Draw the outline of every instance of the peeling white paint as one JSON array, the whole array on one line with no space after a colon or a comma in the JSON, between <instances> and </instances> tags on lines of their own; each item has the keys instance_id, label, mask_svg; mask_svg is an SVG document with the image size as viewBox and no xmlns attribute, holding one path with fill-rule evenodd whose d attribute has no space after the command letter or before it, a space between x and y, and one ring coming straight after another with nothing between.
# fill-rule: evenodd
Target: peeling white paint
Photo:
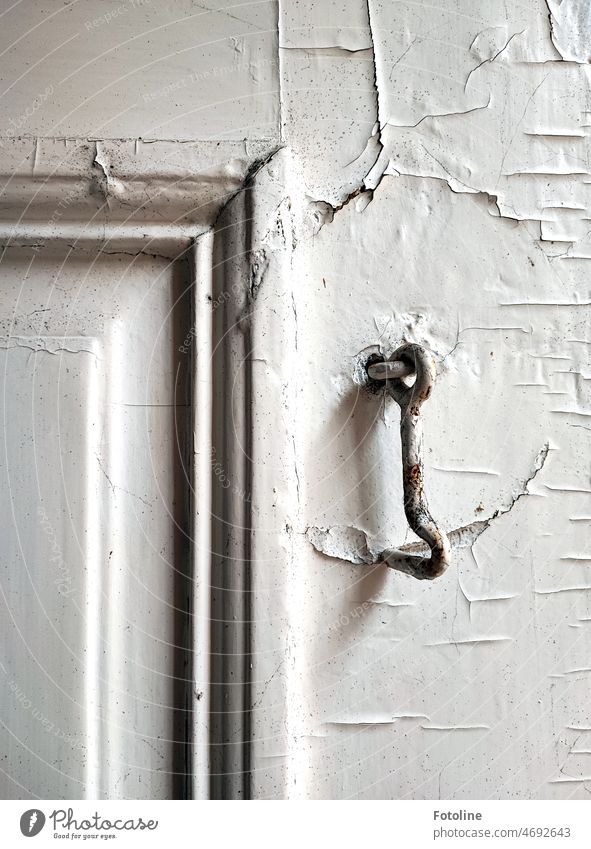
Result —
<instances>
[{"instance_id":1,"label":"peeling white paint","mask_svg":"<svg viewBox=\"0 0 591 849\"><path fill-rule=\"evenodd\" d=\"M317 588L304 612L309 678L305 715L333 716L347 704L350 722L380 706L392 711L423 708L433 725L461 730L482 718L479 742L467 744L479 764L477 771L449 736L439 752L426 739L401 737L391 725L349 744L339 737L338 756L318 743L304 742L308 795L504 797L557 797L552 728L564 728L573 713L586 710L575 694L549 697L549 677L562 657L578 644L568 605L539 607L538 599L578 597L581 610L585 609L585 560L560 558L586 555L585 535L569 532L569 517L583 515L588 470L574 459L584 457L585 432L573 428L575 413L556 415L555 409L587 410L590 396L580 383L581 401L569 407L542 393L562 391L573 401L575 375L555 373L559 362L578 371L590 351L572 339L585 339L588 320L584 279L561 276L535 240L535 229L490 215L487 204L470 192L453 193L441 180L401 177L383 180L362 215L347 205L314 238L298 247L306 269L298 313L309 317L303 344L316 352L301 383L306 412L301 439L308 445L305 518L308 539L323 553L342 558L341 571L323 557L310 563L306 584ZM439 380L424 410L427 453L427 492L433 510L449 532L473 524L467 546L455 545L452 573L427 589L379 567L363 578L365 553L404 543L407 530L403 512L395 414L385 418L381 399L366 395L358 385L330 378L353 373L359 352L378 346L387 355L404 339L416 339L416 328L441 361ZM360 777L344 782L338 766L356 758L355 751L363 752ZM374 618L376 586L389 602L408 604ZM516 717L529 704L538 706L533 727ZM393 751L388 780L379 765L383 748ZM413 755L417 748L435 761L428 771ZM367 582L367 596L355 591L356 605L349 602L349 588ZM327 791L320 779L330 771L340 776ZM560 477L572 494L550 490ZM404 318L415 313L424 317L418 324ZM535 763L535 776L522 764ZM342 526L358 528L351 536Z\"/></svg>"},{"instance_id":2,"label":"peeling white paint","mask_svg":"<svg viewBox=\"0 0 591 849\"><path fill-rule=\"evenodd\" d=\"M546 0L548 5L552 40L554 45L564 60L580 63L587 63L591 61L591 9L585 0Z\"/></svg>"}]
</instances>

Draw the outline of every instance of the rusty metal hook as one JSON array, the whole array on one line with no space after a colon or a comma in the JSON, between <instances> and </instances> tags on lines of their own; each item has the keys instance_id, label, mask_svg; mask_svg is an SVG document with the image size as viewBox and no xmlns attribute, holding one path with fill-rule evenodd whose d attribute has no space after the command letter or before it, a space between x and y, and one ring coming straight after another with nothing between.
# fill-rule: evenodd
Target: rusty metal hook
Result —
<instances>
[{"instance_id":1,"label":"rusty metal hook","mask_svg":"<svg viewBox=\"0 0 591 849\"><path fill-rule=\"evenodd\" d=\"M368 374L372 379L385 381L386 392L398 403L401 409L400 425L403 475L404 510L409 525L414 532L430 546L430 557L415 555L396 549L384 550L379 559L390 567L421 580L431 580L441 575L451 563L451 548L448 538L438 526L430 513L424 491L421 407L431 394L436 374L434 360L423 347L417 344L407 343L398 348L388 360L368 366ZM416 379L412 385L406 384L402 378L416 373Z\"/></svg>"}]
</instances>

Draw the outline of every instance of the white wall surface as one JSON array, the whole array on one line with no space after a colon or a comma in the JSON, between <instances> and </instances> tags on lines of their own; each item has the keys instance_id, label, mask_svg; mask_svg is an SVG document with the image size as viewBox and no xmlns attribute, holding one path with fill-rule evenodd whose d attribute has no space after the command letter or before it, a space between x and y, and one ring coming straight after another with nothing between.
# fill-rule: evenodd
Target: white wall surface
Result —
<instances>
[{"instance_id":1,"label":"white wall surface","mask_svg":"<svg viewBox=\"0 0 591 849\"><path fill-rule=\"evenodd\" d=\"M225 200L241 185L249 165L283 147L291 151L291 177L270 171L277 210L294 217L293 239L283 226L262 236L247 297L260 325L271 329L289 303L290 378L276 365L283 352L261 333L255 356L260 392L254 400L256 428L275 427L259 456L268 467L259 503L272 501L273 464L279 462L277 489L290 523L254 524L255 547L267 538L286 554L284 608L274 595L280 563L258 561L255 578L260 604L254 646L253 795L298 798L587 798L591 785L590 640L589 458L589 187L589 13L584 0L414 3L373 0L241 3L71 2L53 7L28 0L2 10L2 173L8 175L1 216L12 221L26 206L10 175L16 172L38 179L39 217L50 229L75 213L54 219L50 174L61 174L55 163L72 156L76 206L100 222L127 218L210 226ZM404 338L429 346L438 360L438 382L424 409L427 491L433 512L447 531L485 521L488 527L454 554L454 566L428 586L383 568L353 564L360 539L373 548L412 540L403 517L397 409L360 386L360 366L372 350L391 353ZM179 187L165 214L159 194L165 183ZM288 432L292 455L273 448ZM288 253L288 269L274 261Z\"/></svg>"}]
</instances>

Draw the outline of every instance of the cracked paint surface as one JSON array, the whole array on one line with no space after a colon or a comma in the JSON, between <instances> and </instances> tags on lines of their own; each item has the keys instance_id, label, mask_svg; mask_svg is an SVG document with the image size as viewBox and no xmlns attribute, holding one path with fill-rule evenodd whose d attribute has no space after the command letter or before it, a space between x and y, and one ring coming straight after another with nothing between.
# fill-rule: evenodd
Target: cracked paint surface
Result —
<instances>
[{"instance_id":1,"label":"cracked paint surface","mask_svg":"<svg viewBox=\"0 0 591 849\"><path fill-rule=\"evenodd\" d=\"M305 272L298 297L300 347L310 352L299 396L306 415L301 426L304 445L303 532L320 553L310 560L303 621L315 625L303 628L309 678L304 698L301 749L309 766L307 778L312 795L336 794L381 797L529 798L584 793L583 780L559 784L561 740L575 740L567 728L572 715L586 716L587 677L581 672L556 679L556 671L578 668L586 653L587 636L574 626L587 610L587 526L571 519L585 516L589 485L585 415L589 407L588 362L586 289L557 269L528 222L517 222L492 213L485 195L454 191L439 177L384 177L363 213L349 203L309 241L300 246ZM391 353L403 339L426 345L437 356L439 375L428 405L424 407L426 488L434 514L451 537L454 565L428 589L375 563L388 545L417 547L403 514L397 409L380 395L370 395L355 379L359 351ZM354 732L338 725L316 737L319 723L346 715L352 723L382 712L426 715L429 721L407 720L376 728L369 720ZM317 778L339 773L328 792ZM359 763L355 779L337 763Z\"/></svg>"},{"instance_id":2,"label":"cracked paint surface","mask_svg":"<svg viewBox=\"0 0 591 849\"><path fill-rule=\"evenodd\" d=\"M384 563L386 552L370 542L364 532L356 528L324 528L308 527L305 536L320 553L356 564L374 565ZM446 532L452 551L458 549L473 545L476 541L490 526L493 521L511 511L521 497L529 494L528 487L543 467L549 452L548 443L537 455L533 471L517 494L513 494L509 505L498 507L491 516L471 522L467 525ZM430 549L423 541L390 546L396 550L411 554L427 555ZM482 474L490 474L485 470L468 470L467 473Z\"/></svg>"},{"instance_id":3,"label":"cracked paint surface","mask_svg":"<svg viewBox=\"0 0 591 849\"><path fill-rule=\"evenodd\" d=\"M305 795L374 798L585 798L588 769L583 756L574 756L573 716L586 717L589 682L584 661L590 643L581 620L588 608L588 415L589 411L588 256L588 71L577 29L565 21L583 14L576 3L560 3L563 43L544 3L507 12L501 4L471 5L470 12L400 7L393 28L386 4L369 0L367 28L376 69L362 52L347 57L367 104L367 122L357 124L357 158L325 136L327 145L300 144L317 227L302 251L306 272L298 297L300 345L310 352L302 384L304 467L303 533L320 553L309 565L303 622L308 678L301 704L302 722L297 764L307 764ZM426 412L427 490L434 515L444 516L454 549L455 567L429 590L374 563L386 545L418 547L409 537L403 514L396 409L359 388L359 362L373 351L388 355L404 340L419 342L437 353L440 375ZM367 190L374 192L360 210L356 199ZM383 725L382 715L410 717Z\"/></svg>"}]
</instances>

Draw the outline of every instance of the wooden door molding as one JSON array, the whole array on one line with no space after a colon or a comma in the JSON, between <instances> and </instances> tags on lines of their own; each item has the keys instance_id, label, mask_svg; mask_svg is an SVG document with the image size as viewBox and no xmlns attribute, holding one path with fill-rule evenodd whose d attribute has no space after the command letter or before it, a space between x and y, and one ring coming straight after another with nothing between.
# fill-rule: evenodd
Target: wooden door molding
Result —
<instances>
[{"instance_id":1,"label":"wooden door molding","mask_svg":"<svg viewBox=\"0 0 591 849\"><path fill-rule=\"evenodd\" d=\"M295 249L301 190L289 151L272 152L262 143L245 155L242 143L184 144L12 139L0 144L0 247L32 255L91 258L105 254L148 255L183 264L191 294L190 330L180 346L191 359L191 431L193 435L191 493L191 593L187 611L192 649L184 662L193 684L186 694L188 764L191 777L182 791L183 796L237 798L284 795L289 778L288 759L281 760L289 745L290 646L295 634L295 530L299 495L294 373L298 366Z\"/></svg>"},{"instance_id":2,"label":"wooden door molding","mask_svg":"<svg viewBox=\"0 0 591 849\"><path fill-rule=\"evenodd\" d=\"M294 263L294 250L301 209L301 183L290 151L282 150L255 172L241 192L226 206L215 227L213 313L215 347L213 353L213 549L212 576L213 598L211 719L212 723L212 793L215 798L283 797L288 783L290 721L289 696L295 652L289 650L296 633L297 566L295 554L299 491L296 428L296 375L298 367L296 295L299 275Z\"/></svg>"}]
</instances>

